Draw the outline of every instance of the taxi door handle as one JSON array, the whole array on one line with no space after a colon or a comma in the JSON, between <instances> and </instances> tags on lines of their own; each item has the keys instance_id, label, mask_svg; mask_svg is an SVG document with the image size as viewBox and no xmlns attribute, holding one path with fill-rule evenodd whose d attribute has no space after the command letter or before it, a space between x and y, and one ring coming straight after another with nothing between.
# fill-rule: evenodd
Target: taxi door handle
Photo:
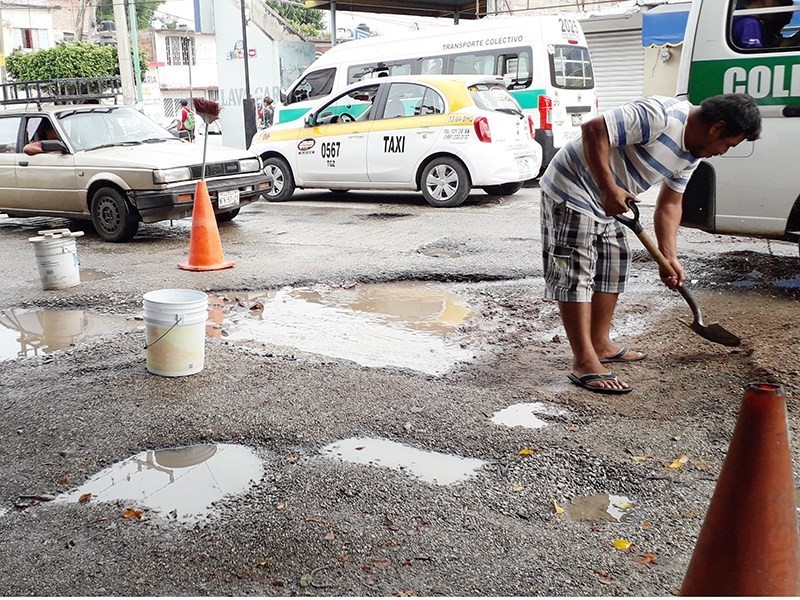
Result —
<instances>
[{"instance_id":1,"label":"taxi door handle","mask_svg":"<svg viewBox=\"0 0 800 600\"><path fill-rule=\"evenodd\" d=\"M366 135L363 133L354 133L347 136L351 139L359 139L364 137Z\"/></svg>"},{"instance_id":2,"label":"taxi door handle","mask_svg":"<svg viewBox=\"0 0 800 600\"><path fill-rule=\"evenodd\" d=\"M422 129L424 130L419 130L416 132L418 136L419 135L429 135L434 133L434 130L432 129Z\"/></svg>"}]
</instances>

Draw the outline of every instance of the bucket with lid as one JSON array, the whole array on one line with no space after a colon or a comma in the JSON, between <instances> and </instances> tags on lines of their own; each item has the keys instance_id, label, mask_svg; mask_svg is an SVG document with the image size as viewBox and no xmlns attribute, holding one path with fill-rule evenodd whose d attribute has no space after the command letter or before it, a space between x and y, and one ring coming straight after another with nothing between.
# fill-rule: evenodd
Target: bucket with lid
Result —
<instances>
[{"instance_id":1,"label":"bucket with lid","mask_svg":"<svg viewBox=\"0 0 800 600\"><path fill-rule=\"evenodd\" d=\"M78 285L80 281L80 275L77 251L76 238L84 235L83 231L72 232L68 229L55 229L51 230L38 231L38 236L29 238L29 242L33 243L40 277L43 289L48 290L64 289Z\"/></svg>"},{"instance_id":2,"label":"bucket with lid","mask_svg":"<svg viewBox=\"0 0 800 600\"><path fill-rule=\"evenodd\" d=\"M185 289L164 289L148 292L143 296L146 333L147 369L150 373L170 377L190 375L201 371L204 366L205 331L208 309L208 296L200 291Z\"/></svg>"}]
</instances>

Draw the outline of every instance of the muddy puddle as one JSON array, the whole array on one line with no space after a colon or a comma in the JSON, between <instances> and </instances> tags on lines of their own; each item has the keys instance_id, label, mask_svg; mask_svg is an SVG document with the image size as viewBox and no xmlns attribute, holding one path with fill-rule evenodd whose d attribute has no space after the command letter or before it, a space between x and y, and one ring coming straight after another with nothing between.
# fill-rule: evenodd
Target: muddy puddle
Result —
<instances>
[{"instance_id":1,"label":"muddy puddle","mask_svg":"<svg viewBox=\"0 0 800 600\"><path fill-rule=\"evenodd\" d=\"M457 296L421 282L398 282L382 284L358 284L345 288L319 285L313 287L242 293L236 292L222 293L209 297L209 321L207 333L210 337L222 337L236 343L287 346L306 352L353 361L366 367L393 367L410 369L433 375L443 374L461 362L470 362L474 357L474 350L463 348L456 340L459 327L469 319L471 312L465 301Z\"/></svg>"},{"instance_id":2,"label":"muddy puddle","mask_svg":"<svg viewBox=\"0 0 800 600\"><path fill-rule=\"evenodd\" d=\"M0 311L0 361L52 353L80 343L91 337L101 335L135 330L138 324L123 317L100 315L82 310L27 309L12 308Z\"/></svg>"},{"instance_id":3,"label":"muddy puddle","mask_svg":"<svg viewBox=\"0 0 800 600\"><path fill-rule=\"evenodd\" d=\"M206 444L176 448L144 451L117 463L98 473L73 492L56 497L56 502L120 502L130 509L146 507L162 518L174 520L183 523L195 523L208 517L212 510L212 504L226 497L244 492L264 475L263 463L249 447L227 444Z\"/></svg>"},{"instance_id":4,"label":"muddy puddle","mask_svg":"<svg viewBox=\"0 0 800 600\"><path fill-rule=\"evenodd\" d=\"M626 521L634 504L630 499L624 496L604 494L583 497L577 497L563 508L573 520L595 522L619 522Z\"/></svg>"},{"instance_id":5,"label":"muddy puddle","mask_svg":"<svg viewBox=\"0 0 800 600\"><path fill-rule=\"evenodd\" d=\"M521 427L535 429L541 428L550 425L552 421L542 417L549 417L565 415L567 412L555 407L539 402L533 402L531 403L520 403L512 405L504 409L495 412L491 419L495 424L511 427Z\"/></svg>"},{"instance_id":6,"label":"muddy puddle","mask_svg":"<svg viewBox=\"0 0 800 600\"><path fill-rule=\"evenodd\" d=\"M347 462L396 470L410 475L422 481L440 485L449 485L464 481L474 476L485 463L481 460L419 449L403 444L384 439L364 437L366 438L350 438L329 444L321 450L322 454Z\"/></svg>"}]
</instances>

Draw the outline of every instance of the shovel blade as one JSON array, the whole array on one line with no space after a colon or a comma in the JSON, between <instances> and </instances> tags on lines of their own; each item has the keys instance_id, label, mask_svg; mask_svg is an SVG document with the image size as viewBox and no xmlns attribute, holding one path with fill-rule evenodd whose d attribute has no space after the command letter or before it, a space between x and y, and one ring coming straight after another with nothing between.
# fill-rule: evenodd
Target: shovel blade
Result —
<instances>
[{"instance_id":1,"label":"shovel blade","mask_svg":"<svg viewBox=\"0 0 800 600\"><path fill-rule=\"evenodd\" d=\"M717 323L712 323L705 326L697 321L691 323L681 320L681 322L688 326L696 333L705 339L712 342L726 346L735 347L741 345L741 339Z\"/></svg>"}]
</instances>

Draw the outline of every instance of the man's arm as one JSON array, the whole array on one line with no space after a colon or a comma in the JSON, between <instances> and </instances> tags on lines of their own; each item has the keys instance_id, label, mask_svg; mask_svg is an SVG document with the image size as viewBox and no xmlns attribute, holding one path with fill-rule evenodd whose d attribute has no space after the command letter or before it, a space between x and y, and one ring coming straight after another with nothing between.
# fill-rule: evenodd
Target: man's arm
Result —
<instances>
[{"instance_id":1,"label":"man's arm","mask_svg":"<svg viewBox=\"0 0 800 600\"><path fill-rule=\"evenodd\" d=\"M610 167L609 158L609 150L610 146L608 132L604 117L597 116L581 126L584 149L587 163L590 171L601 193L600 201L606 214L610 216L625 213L628 209L625 202L629 198L636 199L632 194L617 185Z\"/></svg>"},{"instance_id":2,"label":"man's arm","mask_svg":"<svg viewBox=\"0 0 800 600\"><path fill-rule=\"evenodd\" d=\"M25 145L23 148L23 152L28 155L36 155L42 153L41 142L37 141Z\"/></svg>"},{"instance_id":3,"label":"man's arm","mask_svg":"<svg viewBox=\"0 0 800 600\"><path fill-rule=\"evenodd\" d=\"M677 275L677 279L662 270L661 275L662 280L668 287L673 288L683 284L686 275L677 257L677 233L681 219L683 194L671 189L666 182L662 182L654 214L654 227L659 249L668 260Z\"/></svg>"}]
</instances>

